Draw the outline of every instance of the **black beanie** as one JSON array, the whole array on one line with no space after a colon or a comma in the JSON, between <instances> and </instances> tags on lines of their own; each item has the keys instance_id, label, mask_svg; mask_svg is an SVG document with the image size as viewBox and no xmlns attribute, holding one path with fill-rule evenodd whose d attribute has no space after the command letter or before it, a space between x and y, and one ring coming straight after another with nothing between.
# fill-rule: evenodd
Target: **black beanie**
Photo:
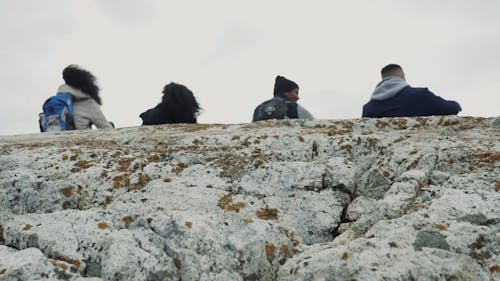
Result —
<instances>
[{"instance_id":1,"label":"black beanie","mask_svg":"<svg viewBox=\"0 0 500 281\"><path fill-rule=\"evenodd\" d=\"M283 94L299 88L298 84L281 76L277 76L275 80L274 95L275 96L282 96Z\"/></svg>"}]
</instances>

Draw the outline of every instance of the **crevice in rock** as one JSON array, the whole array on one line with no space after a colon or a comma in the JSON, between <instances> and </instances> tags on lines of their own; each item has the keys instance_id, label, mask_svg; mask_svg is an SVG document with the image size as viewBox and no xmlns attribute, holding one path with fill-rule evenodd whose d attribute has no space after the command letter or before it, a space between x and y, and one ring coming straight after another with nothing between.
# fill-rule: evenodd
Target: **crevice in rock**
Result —
<instances>
[{"instance_id":1,"label":"crevice in rock","mask_svg":"<svg viewBox=\"0 0 500 281\"><path fill-rule=\"evenodd\" d=\"M311 160L313 160L317 157L319 156L319 146L317 142L315 141L313 141L312 145L312 149Z\"/></svg>"},{"instance_id":2,"label":"crevice in rock","mask_svg":"<svg viewBox=\"0 0 500 281\"><path fill-rule=\"evenodd\" d=\"M0 245L5 245L5 240L3 236L3 226L4 225L0 224Z\"/></svg>"},{"instance_id":3,"label":"crevice in rock","mask_svg":"<svg viewBox=\"0 0 500 281\"><path fill-rule=\"evenodd\" d=\"M349 221L347 217L347 210L351 201L349 202L344 204L339 224L331 231L333 238L332 240L339 236L341 234L339 230L340 230L340 226L345 223L348 223Z\"/></svg>"}]
</instances>

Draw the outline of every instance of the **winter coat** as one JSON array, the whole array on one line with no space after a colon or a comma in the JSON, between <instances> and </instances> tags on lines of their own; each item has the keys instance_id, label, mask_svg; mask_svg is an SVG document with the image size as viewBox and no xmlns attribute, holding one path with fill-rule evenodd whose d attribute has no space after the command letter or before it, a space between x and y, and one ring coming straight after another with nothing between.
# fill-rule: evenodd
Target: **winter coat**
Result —
<instances>
[{"instance_id":1,"label":"winter coat","mask_svg":"<svg viewBox=\"0 0 500 281\"><path fill-rule=\"evenodd\" d=\"M94 125L98 128L113 128L110 122L108 122L106 118L102 112L99 104L91 97L83 92L68 85L64 84L58 88L58 93L70 93L73 97L74 124L76 130L91 129L91 126Z\"/></svg>"},{"instance_id":2,"label":"winter coat","mask_svg":"<svg viewBox=\"0 0 500 281\"><path fill-rule=\"evenodd\" d=\"M276 96L274 96L273 99L278 99L285 100L286 104L287 104L288 108L287 116L284 118L293 119L305 119L314 120L314 118L312 114L307 110L303 107L298 104L298 103L290 101L284 97ZM253 122L260 121L257 118L259 112L262 105L262 104L258 106L257 106L254 111L252 121Z\"/></svg>"},{"instance_id":3,"label":"winter coat","mask_svg":"<svg viewBox=\"0 0 500 281\"><path fill-rule=\"evenodd\" d=\"M383 80L376 88L369 102L363 106L363 117L377 118L388 117L410 117L421 116L444 115L455 115L462 110L459 104L454 101L447 101L440 97L435 95L426 88L414 88L407 85L405 81L398 77L391 76Z\"/></svg>"}]
</instances>

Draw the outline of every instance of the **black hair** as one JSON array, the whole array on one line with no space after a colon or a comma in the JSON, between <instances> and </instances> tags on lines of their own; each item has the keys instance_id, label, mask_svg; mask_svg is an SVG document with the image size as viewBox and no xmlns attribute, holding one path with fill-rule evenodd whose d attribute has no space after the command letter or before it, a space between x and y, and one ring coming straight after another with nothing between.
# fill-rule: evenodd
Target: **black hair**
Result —
<instances>
[{"instance_id":1,"label":"black hair","mask_svg":"<svg viewBox=\"0 0 500 281\"><path fill-rule=\"evenodd\" d=\"M197 123L197 117L201 109L193 94L186 86L174 83L170 83L164 87L163 92L162 102L155 107L144 112L140 116L143 120L143 125L155 125L177 123Z\"/></svg>"},{"instance_id":2,"label":"black hair","mask_svg":"<svg viewBox=\"0 0 500 281\"><path fill-rule=\"evenodd\" d=\"M388 74L397 70L402 70L402 67L396 64L390 64L382 68L381 73L382 76L386 76Z\"/></svg>"},{"instance_id":3,"label":"black hair","mask_svg":"<svg viewBox=\"0 0 500 281\"><path fill-rule=\"evenodd\" d=\"M66 84L72 87L81 91L96 101L99 105L103 105L101 99L99 95L99 88L97 85L96 78L93 74L88 71L81 68L77 65L69 65L62 71L63 78Z\"/></svg>"}]
</instances>

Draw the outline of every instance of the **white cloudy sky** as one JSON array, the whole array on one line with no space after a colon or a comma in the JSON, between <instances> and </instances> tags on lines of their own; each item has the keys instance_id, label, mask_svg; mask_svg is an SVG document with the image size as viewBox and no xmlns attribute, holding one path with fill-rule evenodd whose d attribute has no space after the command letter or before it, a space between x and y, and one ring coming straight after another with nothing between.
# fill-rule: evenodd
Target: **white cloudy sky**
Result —
<instances>
[{"instance_id":1,"label":"white cloudy sky","mask_svg":"<svg viewBox=\"0 0 500 281\"><path fill-rule=\"evenodd\" d=\"M200 123L230 123L249 122L254 106L272 96L274 79L277 74L284 75L300 84L300 103L320 119L356 118L360 116L362 106L379 80L379 69L387 63L400 63L405 69L408 81L412 86L426 86L442 97L459 101L464 109L461 115L484 116L498 116L500 101L500 2L496 0L367 0L351 1L239 0L183 1L151 0L0 0L0 135L38 132L37 116L45 99L53 94L62 82L61 71L67 64L79 64L98 76L105 115L119 127L140 125L138 114L160 101L162 86L172 81L185 84L194 92L204 109L199 119Z\"/></svg>"}]
</instances>

